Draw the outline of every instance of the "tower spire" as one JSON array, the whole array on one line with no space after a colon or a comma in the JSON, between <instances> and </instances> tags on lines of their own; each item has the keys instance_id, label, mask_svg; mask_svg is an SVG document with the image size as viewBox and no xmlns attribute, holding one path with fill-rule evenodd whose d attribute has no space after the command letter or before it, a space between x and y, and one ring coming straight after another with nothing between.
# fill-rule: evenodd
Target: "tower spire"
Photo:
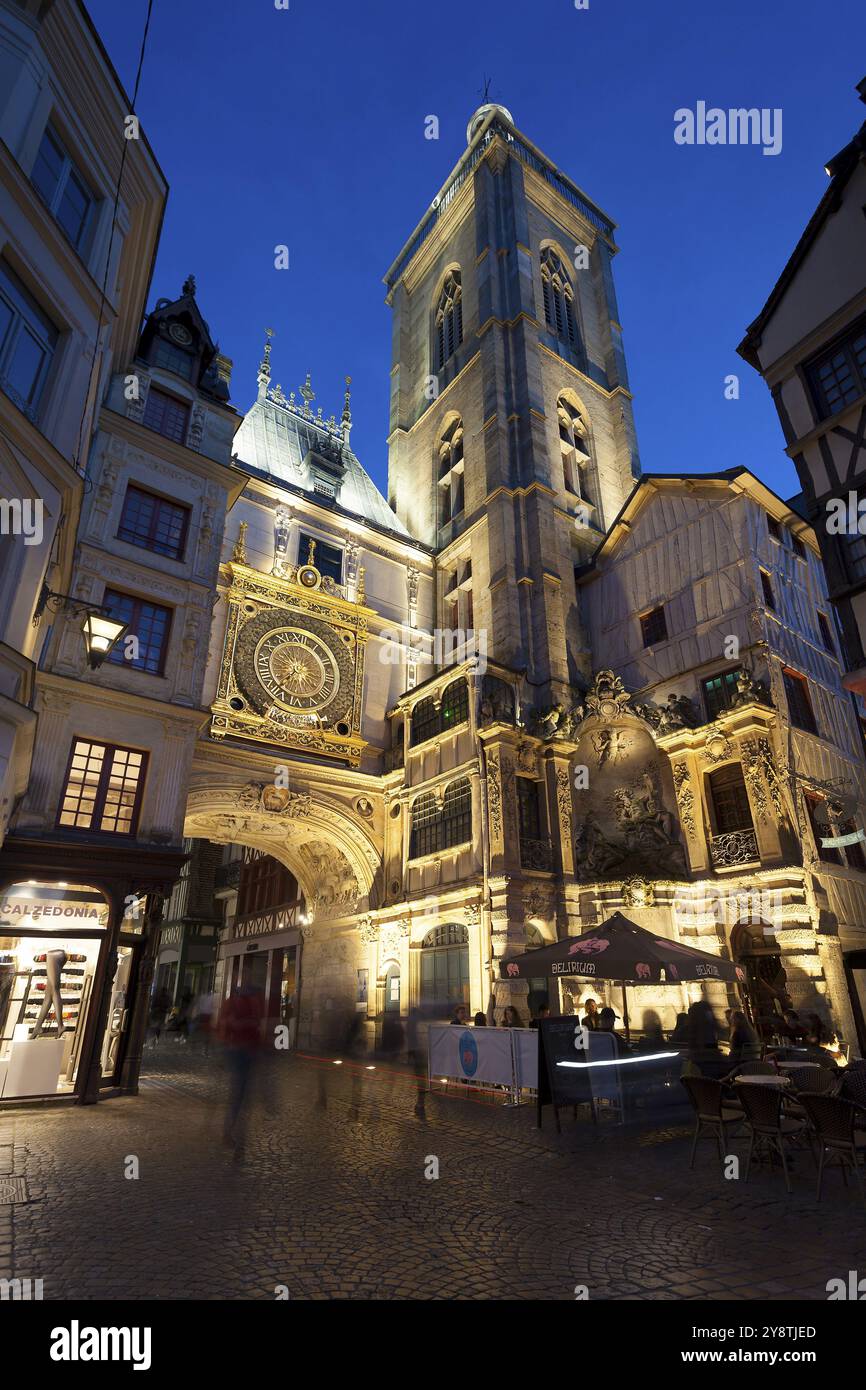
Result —
<instances>
[{"instance_id":1,"label":"tower spire","mask_svg":"<svg viewBox=\"0 0 866 1390\"><path fill-rule=\"evenodd\" d=\"M350 391L352 379L350 375L345 377L346 388L344 400L344 405L341 419L342 429L342 435L344 443L348 445L352 422L350 403Z\"/></svg>"},{"instance_id":2,"label":"tower spire","mask_svg":"<svg viewBox=\"0 0 866 1390\"><path fill-rule=\"evenodd\" d=\"M258 385L258 400L265 399L271 376L270 362L271 348L271 340L275 333L269 327L266 331L266 341L262 361L260 365L257 379Z\"/></svg>"}]
</instances>

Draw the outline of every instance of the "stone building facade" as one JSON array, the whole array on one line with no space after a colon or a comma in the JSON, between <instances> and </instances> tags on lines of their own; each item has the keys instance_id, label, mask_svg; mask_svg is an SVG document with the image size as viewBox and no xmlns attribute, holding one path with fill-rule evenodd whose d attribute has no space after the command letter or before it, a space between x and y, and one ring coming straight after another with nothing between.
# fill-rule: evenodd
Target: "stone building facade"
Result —
<instances>
[{"instance_id":1,"label":"stone building facade","mask_svg":"<svg viewBox=\"0 0 866 1390\"><path fill-rule=\"evenodd\" d=\"M618 907L645 925L745 961L756 1008L789 996L858 1046L842 958L861 938L866 886L859 847L825 850L819 842L862 820L863 761L857 714L841 685L840 653L813 531L744 469L720 477L635 480L639 469L611 270L613 223L520 135L504 108L488 107L472 118L469 147L385 278L395 321L388 506L358 483L347 404L341 423L322 421L308 380L297 399L270 385L270 345L265 349L257 400L236 437L237 465L252 477L230 523L222 573L228 618L218 614L206 688L215 720L196 757L186 833L254 846L292 868L307 910L280 942L300 949L299 1039L314 1044L333 1036L333 1019L357 1009L371 1025L390 1011L462 1001L499 1019L507 1002L527 1017L531 992L552 992L552 983L501 980L502 958L589 927ZM320 639L322 623L364 657L363 699L348 723L365 747L342 748L326 706L314 723L272 682L268 708L251 696L249 652L275 652L269 633L283 631L283 656L293 622ZM223 950L222 992L239 978L228 957L269 951L267 932L252 942L235 928ZM637 994L670 1025L695 986ZM253 637L244 649L244 607Z\"/></svg>"},{"instance_id":2,"label":"stone building facade","mask_svg":"<svg viewBox=\"0 0 866 1390\"><path fill-rule=\"evenodd\" d=\"M861 939L866 875L856 840L864 792L857 712L846 693L813 529L743 469L715 477L641 478L612 269L615 224L518 130L506 108L485 105L470 121L467 149L385 276L394 323L388 497L382 497L352 447L351 385L327 417L309 378L288 394L273 379L269 332L251 406L242 416L230 402L231 368L202 314L192 276L175 299L158 299L140 332L117 333L88 432L88 470L67 544L67 580L75 604L114 615L125 633L95 670L67 617L46 632L29 712L39 718L30 774L15 807L9 846L17 867L51 859L65 868L83 851L115 866L110 893L114 943L95 977L87 1099L112 1080L133 1089L152 978L213 985L219 998L252 980L305 1046L326 1044L359 1017L372 1040L386 1014L463 1002L500 1020L508 1003L524 1017L552 982L501 979L506 957L588 928L617 906L653 929L744 960L757 1004L788 995L859 1045L842 959ZM693 996L687 986L637 998L667 1020ZM201 886L200 864L213 879L213 913L180 882L160 933L165 901L179 876ZM202 932L223 915L224 929L211 962ZM138 989L127 1010L123 961ZM550 1002L568 1010L580 1003L569 993Z\"/></svg>"}]
</instances>

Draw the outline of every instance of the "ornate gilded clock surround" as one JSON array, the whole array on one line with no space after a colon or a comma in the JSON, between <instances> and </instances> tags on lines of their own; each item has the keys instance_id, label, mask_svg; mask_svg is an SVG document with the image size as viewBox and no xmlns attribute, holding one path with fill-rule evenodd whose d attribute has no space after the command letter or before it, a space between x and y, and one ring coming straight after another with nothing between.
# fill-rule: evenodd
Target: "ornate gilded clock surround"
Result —
<instances>
[{"instance_id":1,"label":"ornate gilded clock surround","mask_svg":"<svg viewBox=\"0 0 866 1390\"><path fill-rule=\"evenodd\" d=\"M316 752L357 765L366 744L360 734L365 650L370 609L318 588L303 587L296 579L269 576L236 561L223 566L229 612L217 696L212 708L211 737L218 739L229 737Z\"/></svg>"}]
</instances>

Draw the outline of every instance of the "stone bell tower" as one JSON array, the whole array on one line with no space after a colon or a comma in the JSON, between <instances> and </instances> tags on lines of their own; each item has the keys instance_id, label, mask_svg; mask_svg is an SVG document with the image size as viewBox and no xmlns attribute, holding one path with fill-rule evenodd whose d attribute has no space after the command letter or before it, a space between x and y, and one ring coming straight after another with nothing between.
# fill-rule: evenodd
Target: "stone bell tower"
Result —
<instances>
[{"instance_id":1,"label":"stone bell tower","mask_svg":"<svg viewBox=\"0 0 866 1390\"><path fill-rule=\"evenodd\" d=\"M413 535L436 549L439 571L437 625L444 629L470 626L486 635L488 658L525 671L540 704L569 700L568 684L588 677L592 662L579 614L574 573L591 554L628 496L640 469L611 268L615 247L612 221L518 131L507 108L487 103L474 114L467 129L468 147L385 277L393 317L388 500Z\"/></svg>"}]
</instances>

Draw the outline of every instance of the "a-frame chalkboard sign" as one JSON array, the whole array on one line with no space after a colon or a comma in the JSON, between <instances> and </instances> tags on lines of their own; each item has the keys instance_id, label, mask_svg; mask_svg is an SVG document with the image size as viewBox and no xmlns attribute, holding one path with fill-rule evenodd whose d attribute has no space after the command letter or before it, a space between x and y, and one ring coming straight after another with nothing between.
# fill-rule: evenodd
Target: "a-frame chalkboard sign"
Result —
<instances>
[{"instance_id":1,"label":"a-frame chalkboard sign","mask_svg":"<svg viewBox=\"0 0 866 1390\"><path fill-rule=\"evenodd\" d=\"M594 1123L597 1119L589 1072L581 1067L561 1067L556 1064L561 1061L587 1063L589 1059L585 1046L586 1031L582 1026L577 1015L543 1019L539 1021L538 1034L539 1057L538 1062L537 1127L541 1127L543 1105L553 1105L557 1132L561 1133L559 1110L562 1106L571 1106L575 1114L577 1105L589 1104Z\"/></svg>"}]
</instances>

